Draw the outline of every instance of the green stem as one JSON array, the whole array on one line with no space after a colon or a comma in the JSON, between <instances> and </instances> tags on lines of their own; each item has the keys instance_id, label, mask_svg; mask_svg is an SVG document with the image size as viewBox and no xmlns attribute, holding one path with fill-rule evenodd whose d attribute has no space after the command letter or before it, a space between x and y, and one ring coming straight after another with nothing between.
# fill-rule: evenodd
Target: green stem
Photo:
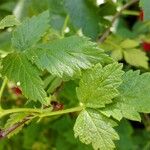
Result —
<instances>
[{"instance_id":1,"label":"green stem","mask_svg":"<svg viewBox=\"0 0 150 150\"><path fill-rule=\"evenodd\" d=\"M64 110L57 111L51 112L47 112L43 114L40 115L40 117L45 117L58 115L67 114L68 113L82 111L83 110L83 106L79 106L77 107L71 108Z\"/></svg>"},{"instance_id":2,"label":"green stem","mask_svg":"<svg viewBox=\"0 0 150 150\"><path fill-rule=\"evenodd\" d=\"M7 77L5 77L2 84L0 91L0 109L1 107L1 103L2 97L5 87L6 86L8 81Z\"/></svg>"},{"instance_id":3,"label":"green stem","mask_svg":"<svg viewBox=\"0 0 150 150\"><path fill-rule=\"evenodd\" d=\"M48 112L47 110L47 113L45 108L44 110L40 109L26 108L19 108L11 109L1 110L0 113L0 118L4 117L5 116L13 113L26 112L31 113L35 113L40 117L45 117L49 116L60 115L73 112L81 111L83 108L83 106L79 106L77 107L71 108L64 110L56 111L50 112L52 111Z\"/></svg>"},{"instance_id":4,"label":"green stem","mask_svg":"<svg viewBox=\"0 0 150 150\"><path fill-rule=\"evenodd\" d=\"M41 114L43 111L40 109L26 108L13 108L15 109L11 109L1 110L0 113L0 118L13 113L25 112L32 113L36 113Z\"/></svg>"},{"instance_id":5,"label":"green stem","mask_svg":"<svg viewBox=\"0 0 150 150\"><path fill-rule=\"evenodd\" d=\"M62 38L64 38L65 30L67 26L69 18L69 15L67 15L64 22L61 33Z\"/></svg>"}]
</instances>

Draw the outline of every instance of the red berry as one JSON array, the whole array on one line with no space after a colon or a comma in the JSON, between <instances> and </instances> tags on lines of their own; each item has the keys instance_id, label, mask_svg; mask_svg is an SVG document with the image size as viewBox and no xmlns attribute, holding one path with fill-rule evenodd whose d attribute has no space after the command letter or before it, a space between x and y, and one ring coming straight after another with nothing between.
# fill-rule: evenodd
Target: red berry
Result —
<instances>
[{"instance_id":1,"label":"red berry","mask_svg":"<svg viewBox=\"0 0 150 150\"><path fill-rule=\"evenodd\" d=\"M56 101L51 101L51 104L53 108L53 111L55 111L61 110L65 107L64 106L63 104Z\"/></svg>"},{"instance_id":2,"label":"red berry","mask_svg":"<svg viewBox=\"0 0 150 150\"><path fill-rule=\"evenodd\" d=\"M22 95L22 92L20 88L18 87L12 87L11 89L14 94L18 95Z\"/></svg>"},{"instance_id":3,"label":"red berry","mask_svg":"<svg viewBox=\"0 0 150 150\"><path fill-rule=\"evenodd\" d=\"M139 16L139 20L142 21L144 20L144 14L143 10L141 10Z\"/></svg>"},{"instance_id":4,"label":"red berry","mask_svg":"<svg viewBox=\"0 0 150 150\"><path fill-rule=\"evenodd\" d=\"M150 43L148 42L144 42L143 41L142 46L145 52L146 50L148 52L149 51L150 53Z\"/></svg>"}]
</instances>

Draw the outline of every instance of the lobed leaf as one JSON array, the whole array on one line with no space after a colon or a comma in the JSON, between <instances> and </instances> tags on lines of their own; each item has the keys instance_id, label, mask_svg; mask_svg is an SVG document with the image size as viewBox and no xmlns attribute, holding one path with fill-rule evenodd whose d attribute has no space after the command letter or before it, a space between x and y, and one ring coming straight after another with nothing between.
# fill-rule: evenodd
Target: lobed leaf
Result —
<instances>
[{"instance_id":1,"label":"lobed leaf","mask_svg":"<svg viewBox=\"0 0 150 150\"><path fill-rule=\"evenodd\" d=\"M16 29L13 33L12 42L12 46L16 49L14 50L20 51L24 51L31 47L37 42L39 41L41 37L49 27L48 23L49 21L49 15L48 11L46 11L36 16L35 16L29 19L27 19L19 26Z\"/></svg>"},{"instance_id":2,"label":"lobed leaf","mask_svg":"<svg viewBox=\"0 0 150 150\"><path fill-rule=\"evenodd\" d=\"M119 139L118 135L114 129L113 129L109 119L104 117L104 116L97 111L93 109L85 109L87 110L83 110L79 115L76 121L74 128L75 137L79 137L80 141L86 144L92 144L94 150L110 150L114 149L115 145L114 146L113 140L117 140Z\"/></svg>"},{"instance_id":3,"label":"lobed leaf","mask_svg":"<svg viewBox=\"0 0 150 150\"><path fill-rule=\"evenodd\" d=\"M38 66L42 70L46 69L53 75L55 75L61 77L64 75L71 76L73 76L75 72L77 72L82 69L86 69L92 66L92 64L99 62L103 63L110 62L111 60L101 49L97 48L95 43L90 42L87 38L83 37L73 36L71 36L66 38L53 41L53 42L46 44L40 44L33 48L27 51L27 55L30 60Z\"/></svg>"},{"instance_id":4,"label":"lobed leaf","mask_svg":"<svg viewBox=\"0 0 150 150\"><path fill-rule=\"evenodd\" d=\"M15 52L8 55L4 58L2 63L3 67L2 70L2 74L3 76L7 76L9 80L11 80L17 83L18 81L20 84L20 86L23 93L26 97L32 100L39 100L42 104L46 95L46 94L43 88L43 83L40 77L39 78L40 73L38 69L30 63L26 56L24 54L20 53L15 53Z\"/></svg>"},{"instance_id":5,"label":"lobed leaf","mask_svg":"<svg viewBox=\"0 0 150 150\"><path fill-rule=\"evenodd\" d=\"M81 103L82 102L86 107L97 108L103 107L107 104L112 102L112 99L116 97L119 93L117 89L122 82L122 80L121 78L123 74L122 67L123 66L117 63L113 63L108 65L103 68L102 67L100 64L95 65L94 68L91 69L86 71L83 75L79 84L79 86L77 89L77 95Z\"/></svg>"},{"instance_id":6,"label":"lobed leaf","mask_svg":"<svg viewBox=\"0 0 150 150\"><path fill-rule=\"evenodd\" d=\"M127 63L129 63L131 65L138 67L142 67L146 69L148 69L148 59L149 59L146 55L146 53L138 49L130 49L128 50L124 50L123 53L124 53L124 57Z\"/></svg>"},{"instance_id":7,"label":"lobed leaf","mask_svg":"<svg viewBox=\"0 0 150 150\"><path fill-rule=\"evenodd\" d=\"M107 107L106 105L106 109L102 110L104 114L105 114L108 116L112 116L117 119L119 120L123 117L133 120L135 120L140 121L140 117L139 112L144 113L149 113L150 111L150 102L149 104L150 96L150 85L148 84L150 81L150 73L145 73L141 75L139 73L141 72L137 71L127 71L123 76L123 82L119 88L120 96L116 98L116 103L113 104Z\"/></svg>"},{"instance_id":8,"label":"lobed leaf","mask_svg":"<svg viewBox=\"0 0 150 150\"><path fill-rule=\"evenodd\" d=\"M121 47L125 49L129 49L134 48L138 46L139 46L139 42L136 41L131 39L125 39L127 40L123 40L120 44Z\"/></svg>"}]
</instances>

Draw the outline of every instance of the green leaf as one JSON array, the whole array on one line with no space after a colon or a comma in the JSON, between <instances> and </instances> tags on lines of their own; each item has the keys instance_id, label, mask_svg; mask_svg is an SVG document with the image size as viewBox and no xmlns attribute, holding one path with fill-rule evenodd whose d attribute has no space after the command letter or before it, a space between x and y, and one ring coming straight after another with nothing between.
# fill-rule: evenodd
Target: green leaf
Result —
<instances>
[{"instance_id":1,"label":"green leaf","mask_svg":"<svg viewBox=\"0 0 150 150\"><path fill-rule=\"evenodd\" d=\"M114 118L119 121L124 117L128 119L137 121L141 121L141 119L140 115L136 110L134 107L134 106L128 104L122 103L123 102L119 100L121 99L117 99L113 101L116 103L112 104L111 104L105 107L105 108L99 111L108 117L113 116L113 118Z\"/></svg>"},{"instance_id":2,"label":"green leaf","mask_svg":"<svg viewBox=\"0 0 150 150\"><path fill-rule=\"evenodd\" d=\"M150 82L150 73L145 73L141 75L140 76L139 71L128 71L128 72L124 74L123 78L123 82L119 88L119 90L121 94L124 98L126 103L130 105L135 107L135 108L138 112L142 112L149 113L150 111L150 102L149 104L150 95L149 90L150 92L150 85L148 84L146 84Z\"/></svg>"},{"instance_id":3,"label":"green leaf","mask_svg":"<svg viewBox=\"0 0 150 150\"><path fill-rule=\"evenodd\" d=\"M109 119L107 118L106 118L97 111L92 109L85 109L87 110L83 110L79 115L76 121L74 128L75 137L77 137L79 136L80 141L86 144L92 144L94 150L99 150L97 149L104 150L111 150L115 148L115 146L113 142L113 140L117 140L119 139L118 135L114 129L113 129Z\"/></svg>"},{"instance_id":4,"label":"green leaf","mask_svg":"<svg viewBox=\"0 0 150 150\"><path fill-rule=\"evenodd\" d=\"M93 39L95 39L97 38L99 33L100 33L100 26L99 21L100 23L100 18L99 9L97 5L93 3L93 0L92 1L90 0L58 0L52 1L54 0L49 0L50 18L51 25L56 29L61 30L63 26L64 22L65 19L68 14L69 18L69 23L68 23L70 28L73 28L73 30L77 31L80 29L82 30L83 34Z\"/></svg>"},{"instance_id":5,"label":"green leaf","mask_svg":"<svg viewBox=\"0 0 150 150\"><path fill-rule=\"evenodd\" d=\"M41 102L43 102L45 97L46 97L46 94L43 88L43 83L40 77L39 78L40 73L38 69L29 62L25 55L20 53L14 53L7 55L3 60L2 64L3 66L2 71L2 75L7 76L9 80L11 80L17 83L18 81L20 84L20 86L23 93L26 97L32 100L38 100Z\"/></svg>"},{"instance_id":6,"label":"green leaf","mask_svg":"<svg viewBox=\"0 0 150 150\"><path fill-rule=\"evenodd\" d=\"M150 111L150 102L149 104L150 96L150 85L148 84L150 81L150 73L145 73L141 75L140 76L139 71L127 71L123 76L123 82L119 88L120 96L116 98L116 103L113 104L109 106L104 109L104 113L108 116L112 115L115 118L119 120L123 117L133 120L141 121L140 120L140 116L138 113L138 112L149 113Z\"/></svg>"},{"instance_id":7,"label":"green leaf","mask_svg":"<svg viewBox=\"0 0 150 150\"><path fill-rule=\"evenodd\" d=\"M11 33L9 32L1 32L0 37L0 53L1 53L4 54L2 53L6 54L6 53L11 51Z\"/></svg>"},{"instance_id":8,"label":"green leaf","mask_svg":"<svg viewBox=\"0 0 150 150\"><path fill-rule=\"evenodd\" d=\"M65 20L65 19L67 15L66 11L64 7L64 0L54 0L56 1L52 0L48 0L49 5L50 19L50 25L55 29L59 31L61 31L63 27Z\"/></svg>"},{"instance_id":9,"label":"green leaf","mask_svg":"<svg viewBox=\"0 0 150 150\"><path fill-rule=\"evenodd\" d=\"M145 21L150 20L150 14L149 16L150 12L149 6L150 6L149 0L140 0L140 5L142 8L144 12L144 20L147 20Z\"/></svg>"},{"instance_id":10,"label":"green leaf","mask_svg":"<svg viewBox=\"0 0 150 150\"><path fill-rule=\"evenodd\" d=\"M116 143L116 149L119 150L132 150L137 149L140 144L139 143L140 142L135 143L134 144L134 140L133 133L137 138L137 134L136 136L132 126L128 120L123 119L119 124L119 125L116 129L119 135L120 139L117 141L116 141L115 145ZM138 133L140 136L142 135ZM138 143L138 145L136 144Z\"/></svg>"},{"instance_id":11,"label":"green leaf","mask_svg":"<svg viewBox=\"0 0 150 150\"><path fill-rule=\"evenodd\" d=\"M118 61L122 59L123 58L123 54L122 49L114 49L116 50L112 50L111 57Z\"/></svg>"},{"instance_id":12,"label":"green leaf","mask_svg":"<svg viewBox=\"0 0 150 150\"><path fill-rule=\"evenodd\" d=\"M131 65L138 67L142 67L146 69L148 69L148 56L147 58L146 53L138 49L132 49L128 50L125 50L123 51L125 60L127 60L125 61Z\"/></svg>"},{"instance_id":13,"label":"green leaf","mask_svg":"<svg viewBox=\"0 0 150 150\"><path fill-rule=\"evenodd\" d=\"M109 57L100 49L96 47L96 44L91 42L86 38L84 37L73 36L62 39L56 40L50 43L46 44L40 44L33 48L27 51L28 58L34 63L42 70L47 69L52 75L56 75L57 76L62 77L63 75L72 76L78 71L80 71L80 69L86 69L92 66L93 63L101 62L102 63L110 62L111 61Z\"/></svg>"},{"instance_id":14,"label":"green leaf","mask_svg":"<svg viewBox=\"0 0 150 150\"><path fill-rule=\"evenodd\" d=\"M98 64L93 68L85 72L83 75L78 88L77 89L77 95L81 103L82 102L86 107L97 108L104 107L105 105L106 104L111 103L113 98L115 98L119 93L117 89L120 84L122 83L122 79L121 78L123 74L122 67L123 66L117 63L113 63L108 65L103 68L102 67L100 64Z\"/></svg>"},{"instance_id":15,"label":"green leaf","mask_svg":"<svg viewBox=\"0 0 150 150\"><path fill-rule=\"evenodd\" d=\"M138 46L139 46L139 42L138 42L134 40L128 39L124 39L126 40L123 40L120 44L121 47L127 49L134 48Z\"/></svg>"},{"instance_id":16,"label":"green leaf","mask_svg":"<svg viewBox=\"0 0 150 150\"><path fill-rule=\"evenodd\" d=\"M76 27L74 28L82 29L82 30L85 35L90 37L94 39L97 37L100 31L100 27L99 24L100 20L100 16L98 12L99 11L98 7L88 0L64 0L65 4L65 9L69 15L70 17L71 23Z\"/></svg>"},{"instance_id":17,"label":"green leaf","mask_svg":"<svg viewBox=\"0 0 150 150\"><path fill-rule=\"evenodd\" d=\"M20 23L16 18L14 15L9 15L7 16L3 19L0 21L0 29L4 29L6 27L10 27L15 25L19 25Z\"/></svg>"},{"instance_id":18,"label":"green leaf","mask_svg":"<svg viewBox=\"0 0 150 150\"><path fill-rule=\"evenodd\" d=\"M13 34L12 41L12 45L15 49L19 51L23 51L31 47L37 42L39 41L41 37L49 27L48 23L49 21L49 15L48 11L46 11L37 16L35 16L29 19L26 19L21 25L17 27Z\"/></svg>"}]
</instances>

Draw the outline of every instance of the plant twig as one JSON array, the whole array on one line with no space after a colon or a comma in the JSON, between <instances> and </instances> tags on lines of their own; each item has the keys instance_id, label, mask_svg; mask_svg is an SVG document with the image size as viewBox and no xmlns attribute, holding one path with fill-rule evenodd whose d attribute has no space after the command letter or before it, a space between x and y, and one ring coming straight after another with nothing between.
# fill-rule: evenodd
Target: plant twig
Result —
<instances>
[{"instance_id":1,"label":"plant twig","mask_svg":"<svg viewBox=\"0 0 150 150\"><path fill-rule=\"evenodd\" d=\"M34 115L29 115L27 116L21 121L17 123L12 125L12 126L5 130L0 130L0 139L7 137L9 134L15 130L23 125L28 121L29 121L35 117Z\"/></svg>"},{"instance_id":2,"label":"plant twig","mask_svg":"<svg viewBox=\"0 0 150 150\"><path fill-rule=\"evenodd\" d=\"M11 113L22 112L29 112L31 113L32 111L32 114L30 114L27 116L21 121L17 123L12 125L12 126L7 129L3 130L0 130L0 139L7 137L9 134L18 128L23 125L28 121L29 121L34 118L36 117L40 117L41 118L50 116L61 115L73 112L81 111L83 108L83 106L77 106L79 107L75 107L63 110L48 112L44 112L44 109L43 111L38 109L35 109L35 110L31 108L32 109L28 108L23 108L13 109L13 112L10 108L10 110L4 110L3 116L7 115Z\"/></svg>"},{"instance_id":3,"label":"plant twig","mask_svg":"<svg viewBox=\"0 0 150 150\"><path fill-rule=\"evenodd\" d=\"M120 11L117 12L114 16L111 22L111 24L102 35L98 41L100 43L104 42L106 38L107 38L110 33L110 30L117 18L121 15L123 11L133 4L139 1L140 0L132 0L130 1L123 6L120 10Z\"/></svg>"}]
</instances>

